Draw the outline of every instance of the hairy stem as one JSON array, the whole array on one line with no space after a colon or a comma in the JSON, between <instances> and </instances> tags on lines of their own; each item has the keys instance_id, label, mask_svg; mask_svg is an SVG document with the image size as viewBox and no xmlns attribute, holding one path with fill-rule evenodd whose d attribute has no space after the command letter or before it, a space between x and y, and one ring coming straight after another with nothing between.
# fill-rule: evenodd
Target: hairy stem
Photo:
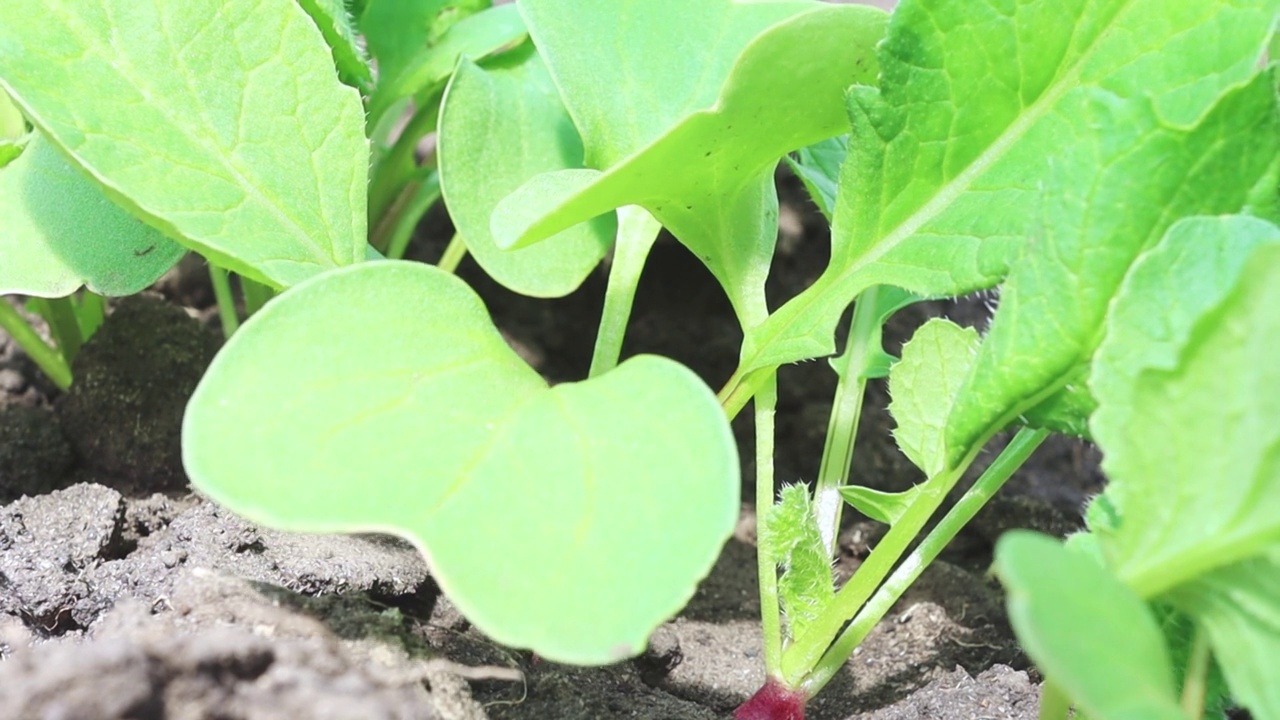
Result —
<instances>
[{"instance_id":1,"label":"hairy stem","mask_svg":"<svg viewBox=\"0 0 1280 720\"><path fill-rule=\"evenodd\" d=\"M774 420L777 396L776 375L771 375L754 397L754 413L756 444L756 497L758 579L760 591L765 666L768 677L782 678L782 646L781 617L778 590L777 559L768 543L763 541L767 534L761 524L773 505L776 492L773 472L774 452Z\"/></svg>"},{"instance_id":2,"label":"hairy stem","mask_svg":"<svg viewBox=\"0 0 1280 720\"><path fill-rule=\"evenodd\" d=\"M648 256L662 226L648 211L639 206L626 206L618 209L618 223L616 240L599 328L588 377L594 377L615 367L618 362L638 283Z\"/></svg>"},{"instance_id":3,"label":"hairy stem","mask_svg":"<svg viewBox=\"0 0 1280 720\"><path fill-rule=\"evenodd\" d=\"M857 300L851 322L846 351L838 360L843 361L832 407L821 464L814 493L814 512L823 541L828 553L834 557L844 501L839 491L848 482L867 381L866 373L873 353L879 349L881 332L876 303L878 287L874 286L864 291Z\"/></svg>"},{"instance_id":4,"label":"hairy stem","mask_svg":"<svg viewBox=\"0 0 1280 720\"><path fill-rule=\"evenodd\" d=\"M929 565L982 508L1049 435L1049 430L1024 428L1020 430L975 483L876 591L823 656L801 685L810 696L817 693L843 666L855 649Z\"/></svg>"},{"instance_id":5,"label":"hairy stem","mask_svg":"<svg viewBox=\"0 0 1280 720\"><path fill-rule=\"evenodd\" d=\"M35 330L7 300L0 298L0 326L54 383L59 389L65 390L71 386L72 376L68 362L58 350L44 341Z\"/></svg>"},{"instance_id":6,"label":"hairy stem","mask_svg":"<svg viewBox=\"0 0 1280 720\"><path fill-rule=\"evenodd\" d=\"M219 316L225 339L229 339L239 327L239 320L234 297L230 284L228 271L211 263L208 267L212 286L219 311Z\"/></svg>"}]
</instances>

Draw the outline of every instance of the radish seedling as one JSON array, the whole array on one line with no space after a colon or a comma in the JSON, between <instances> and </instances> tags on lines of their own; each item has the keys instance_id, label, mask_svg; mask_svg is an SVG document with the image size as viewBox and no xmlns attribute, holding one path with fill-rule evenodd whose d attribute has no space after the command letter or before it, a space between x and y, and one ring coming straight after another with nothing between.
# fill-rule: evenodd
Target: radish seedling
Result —
<instances>
[{"instance_id":1,"label":"radish seedling","mask_svg":"<svg viewBox=\"0 0 1280 720\"><path fill-rule=\"evenodd\" d=\"M197 488L252 519L302 531L394 531L419 545L441 586L484 632L552 659L599 664L638 653L650 631L684 604L733 528L738 511L738 459L726 421L753 402L766 685L737 711L744 720L796 719L902 593L1052 430L1098 439L1114 480L1075 556L1050 541L1013 535L998 557L1020 635L1049 676L1048 717L1069 698L1096 717L1195 715L1212 652L1237 698L1261 717L1277 717L1275 696L1258 674L1276 657L1274 405L1270 372L1249 359L1270 352L1275 228L1280 155L1275 72L1258 67L1280 12L1276 0L1099 0L1092 2L905 0L893 12L803 0L520 0L515 4L369 1L346 8L331 0L197 0L179 5L66 1L0 8L0 83L35 127L31 140L9 140L0 182L27 189L41 171L76 205L102 209L87 225L106 240L95 256L49 219L52 191L5 195L16 261L0 267L6 291L136 291L188 249L281 295L248 289L264 307L233 335L191 401L184 429L185 460ZM459 233L447 255L453 265L465 246L497 281L527 296L567 295L612 251L608 289L588 380L550 387L505 345L473 292L445 270L397 260L417 219L442 193ZM738 367L717 396L680 364L647 355L618 362L636 282L661 227L699 257L724 289L746 334ZM840 378L817 484L775 488L772 466L777 367L835 354L835 323L853 302L848 344L830 363ZM790 162L832 224L831 262L812 287L770 309L764 294L778 228L774 169L792 151ZM903 493L877 492L849 481L865 384L887 375L899 446L924 476ZM982 333L931 320L892 358L882 349L881 328L892 313L915 301L999 288L999 309ZM891 528L853 578L837 587L830 569L845 502ZM966 495L921 537L948 494L996 434L1018 431ZM1128 624L1131 654L1108 665L1070 639L1100 640L1097 630ZM1174 493L1159 489L1161 438L1181 438ZM1173 647L1147 602L1203 639ZM1211 424L1236 423L1232 444L1217 454ZM1174 537L1193 509L1210 531ZM438 153L418 159L419 140L437 129Z\"/></svg>"}]
</instances>

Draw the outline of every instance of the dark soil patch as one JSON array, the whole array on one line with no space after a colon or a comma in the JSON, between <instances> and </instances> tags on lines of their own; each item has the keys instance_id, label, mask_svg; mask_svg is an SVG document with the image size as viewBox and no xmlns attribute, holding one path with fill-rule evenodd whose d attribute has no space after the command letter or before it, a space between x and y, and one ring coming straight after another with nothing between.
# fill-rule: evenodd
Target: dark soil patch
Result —
<instances>
[{"instance_id":1,"label":"dark soil patch","mask_svg":"<svg viewBox=\"0 0 1280 720\"><path fill-rule=\"evenodd\" d=\"M604 669L567 668L495 645L472 628L437 590L413 548L390 537L289 535L252 525L186 491L178 443L182 407L217 345L198 262L161 283L169 299L123 300L77 361L75 389L59 398L7 338L0 335L0 716L8 718L418 718L511 720L637 718L703 719L727 717L763 681L754 554L754 509L746 504L738 531L686 610L658 631L645 656ZM1081 502L1100 487L1096 453L1079 441L1056 439L1046 445L873 632L842 672L810 706L811 719L1035 718L1037 687L1006 623L1001 596L986 575L995 536L1009 527L1036 527L1062 535L1078 527ZM687 363L715 388L733 371L741 336L728 305L704 268L669 238L656 247L640 289L624 352L659 352ZM552 381L585 376L604 286L603 268L567 299L529 301L495 286L468 260L459 273L479 290L513 345ZM796 483L816 476L835 378L824 362L784 367L778 416L778 480ZM769 292L778 302L812 282L826 262L826 230L793 180L784 179L780 250ZM856 481L882 490L904 489L921 478L892 442L885 389L877 382L870 391L856 458ZM943 313L979 325L990 313L982 300L916 306L896 317L887 332L891 351L927 316ZM840 573L852 572L884 530L850 511L841 540ZM424 224L414 251L423 260L437 257L451 231L437 213ZM750 478L750 412L734 423ZM189 313L172 300L203 306Z\"/></svg>"}]
</instances>

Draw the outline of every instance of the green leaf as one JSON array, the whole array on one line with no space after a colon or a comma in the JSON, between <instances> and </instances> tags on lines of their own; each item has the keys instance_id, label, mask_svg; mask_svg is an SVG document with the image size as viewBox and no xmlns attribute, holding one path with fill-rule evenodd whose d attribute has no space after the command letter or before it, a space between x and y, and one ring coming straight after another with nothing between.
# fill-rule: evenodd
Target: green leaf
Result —
<instances>
[{"instance_id":1,"label":"green leaf","mask_svg":"<svg viewBox=\"0 0 1280 720\"><path fill-rule=\"evenodd\" d=\"M760 541L771 548L771 556L777 558L783 569L778 581L779 602L787 623L788 637L795 638L802 636L809 626L823 611L834 597L835 591L830 556L822 539L816 518L811 508L811 501L808 485L798 484L784 487L781 491L779 501L769 509L763 523Z\"/></svg>"},{"instance_id":2,"label":"green leaf","mask_svg":"<svg viewBox=\"0 0 1280 720\"><path fill-rule=\"evenodd\" d=\"M366 56L357 39L352 19L343 0L298 0L299 5L310 15L331 49L334 63L341 81L364 92L372 85L373 77Z\"/></svg>"},{"instance_id":3,"label":"green leaf","mask_svg":"<svg viewBox=\"0 0 1280 720\"><path fill-rule=\"evenodd\" d=\"M109 197L166 234L229 269L274 286L288 286L326 269L360 261L364 256L367 146L359 94L335 80L331 52L311 20L293 0L192 0L179 3L141 4L127 0L92 3L52 0L37 7L28 3L0 3L0 82L39 129L106 188Z\"/></svg>"},{"instance_id":4,"label":"green leaf","mask_svg":"<svg viewBox=\"0 0 1280 720\"><path fill-rule=\"evenodd\" d=\"M366 39L369 50L376 60L381 82L394 81L427 49L433 46L458 22L490 5L486 0L369 0L359 19L359 27Z\"/></svg>"},{"instance_id":5,"label":"green leaf","mask_svg":"<svg viewBox=\"0 0 1280 720\"><path fill-rule=\"evenodd\" d=\"M32 137L24 153L0 171L0 258L0 295L13 293L48 298L67 296L83 285L102 295L131 295L149 286L180 259L185 250L127 213L104 196L100 187L67 161L51 144L38 134Z\"/></svg>"},{"instance_id":6,"label":"green leaf","mask_svg":"<svg viewBox=\"0 0 1280 720\"><path fill-rule=\"evenodd\" d=\"M499 643L531 648L548 659L576 663L606 663L639 653L651 631L681 608L714 561L738 520L739 460L728 424L712 392L689 369L656 355L635 357L596 379L550 387L505 344L475 293L453 275L419 263L380 260L328 273L280 295L241 327L219 354L190 401L183 427L184 462L196 488L251 519L291 530L326 532L388 531L409 539L425 553L435 579L468 618Z\"/></svg>"},{"instance_id":7,"label":"green leaf","mask_svg":"<svg viewBox=\"0 0 1280 720\"><path fill-rule=\"evenodd\" d=\"M384 73L369 104L370 125L374 124L400 100L445 83L458 64L460 58L479 60L518 45L528 36L525 27L515 5L504 5L471 15L453 25L436 42L420 46L395 75Z\"/></svg>"},{"instance_id":8,"label":"green leaf","mask_svg":"<svg viewBox=\"0 0 1280 720\"><path fill-rule=\"evenodd\" d=\"M1002 288L1000 305L948 429L948 450L953 461L1053 393L1081 380L1103 335L1100 330L1111 302L1129 268L1143 250L1154 245L1180 214L1238 212L1246 203L1252 186L1280 157L1280 120L1269 76L1260 75L1247 85L1227 93L1195 129L1188 131L1162 129L1154 116L1144 113L1114 115L1113 104L1101 97L1084 112L1098 124L1127 123L1145 129L1130 136L1118 131L1076 157L1059 160L1053 177L1045 182L1043 230L1027 247Z\"/></svg>"},{"instance_id":9,"label":"green leaf","mask_svg":"<svg viewBox=\"0 0 1280 720\"><path fill-rule=\"evenodd\" d=\"M918 485L908 490L899 492L886 492L860 486L847 486L839 488L840 496L859 512L871 519L889 525L895 524L911 505L922 486Z\"/></svg>"},{"instance_id":10,"label":"green leaf","mask_svg":"<svg viewBox=\"0 0 1280 720\"><path fill-rule=\"evenodd\" d=\"M32 134L30 134L16 140L0 140L0 168L4 168L15 159L21 155L28 142Z\"/></svg>"},{"instance_id":11,"label":"green leaf","mask_svg":"<svg viewBox=\"0 0 1280 720\"><path fill-rule=\"evenodd\" d=\"M1208 110L1222 91L1250 77L1276 15L1275 0L1168 2L1164 0L974 3L964 0L906 0L897 6L880 50L881 88L857 87L849 95L853 129L833 231L832 262L822 278L746 336L741 372L833 353L835 324L851 299L870 284L891 284L929 296L957 295L999 284L1030 239L1061 220L1044 213L1045 182L1069 172L1059 183L1075 197L1090 195L1098 175L1129 172L1134 186L1155 178L1160 193L1198 160L1171 154L1172 167L1151 167L1153 147L1164 139L1166 152L1177 153L1170 139ZM1125 197L1097 198L1099 207L1133 207L1133 213L1111 213L1126 243L1145 236L1153 191L1132 202ZM1269 162L1264 129L1251 130L1238 143L1251 162ZM1145 158L1124 158L1134 144L1144 145ZM1259 146L1246 146L1248 137L1265 137Z\"/></svg>"},{"instance_id":12,"label":"green leaf","mask_svg":"<svg viewBox=\"0 0 1280 720\"><path fill-rule=\"evenodd\" d=\"M613 214L571 228L542 243L514 250L497 248L489 231L490 216L499 201L531 177L543 171L580 165L583 146L537 53L528 45L494 62L486 70L464 60L447 89L442 108L437 153L444 199L456 228L479 265L503 285L525 295L541 297L562 296L576 289L611 247L617 221ZM505 138L509 142L495 142L495 138Z\"/></svg>"},{"instance_id":13,"label":"green leaf","mask_svg":"<svg viewBox=\"0 0 1280 720\"><path fill-rule=\"evenodd\" d=\"M948 467L944 433L959 393L976 361L981 342L975 329L961 327L948 320L935 318L922 325L903 347L901 360L895 364L889 375L890 411L896 422L895 438L902 452L931 479Z\"/></svg>"},{"instance_id":14,"label":"green leaf","mask_svg":"<svg viewBox=\"0 0 1280 720\"><path fill-rule=\"evenodd\" d=\"M1024 649L1051 682L1065 689L1089 717L1134 720L1186 720L1179 707L1171 662L1160 628L1146 603L1089 557L1067 550L1051 537L1024 531L1010 531L997 542L995 568L1007 590L1009 618Z\"/></svg>"},{"instance_id":15,"label":"green leaf","mask_svg":"<svg viewBox=\"0 0 1280 720\"><path fill-rule=\"evenodd\" d=\"M785 153L840 133L846 126L837 102L847 85L875 77L872 47L882 33L884 14L874 8L793 0L739 3L728 0L650 0L620 13L617 5L586 0L521 0L519 6L586 146L586 166L600 172L537 176L498 206L492 225L498 246L522 246L614 209L631 203L643 206L701 259L723 285L741 318L764 315L763 286L776 237L776 196L772 183L773 168ZM698 63L672 48L697 49Z\"/></svg>"},{"instance_id":16,"label":"green leaf","mask_svg":"<svg viewBox=\"0 0 1280 720\"><path fill-rule=\"evenodd\" d=\"M1237 702L1249 710L1255 718L1280 718L1280 687L1275 680L1275 669L1280 663L1280 543L1266 555L1217 570L1178 589L1172 596L1173 601L1197 618L1208 634L1218 662Z\"/></svg>"},{"instance_id":17,"label":"green leaf","mask_svg":"<svg viewBox=\"0 0 1280 720\"><path fill-rule=\"evenodd\" d=\"M1103 546L1110 566L1143 597L1153 597L1219 567L1245 560L1280 542L1280 364L1263 361L1280 353L1280 286L1273 281L1280 271L1280 231L1273 226L1263 242L1248 252L1256 221L1237 219L1186 224L1134 271L1108 323L1107 343L1096 360L1092 381L1100 406L1093 419L1093 433L1105 454L1104 468L1111 480L1107 493L1118 509L1122 521ZM1192 267L1203 267L1205 278L1179 287L1170 283L1190 277ZM1217 303L1196 317L1181 308L1194 310L1216 295ZM1158 305L1152 301L1180 294L1184 301ZM1138 312L1143 307L1160 307L1155 316ZM1240 280L1223 285L1234 269Z\"/></svg>"},{"instance_id":18,"label":"green leaf","mask_svg":"<svg viewBox=\"0 0 1280 720\"><path fill-rule=\"evenodd\" d=\"M848 154L849 139L847 135L840 135L798 150L794 154L794 159L788 156L787 161L792 170L803 183L820 211L829 222L833 219L838 189L838 181L840 168Z\"/></svg>"}]
</instances>

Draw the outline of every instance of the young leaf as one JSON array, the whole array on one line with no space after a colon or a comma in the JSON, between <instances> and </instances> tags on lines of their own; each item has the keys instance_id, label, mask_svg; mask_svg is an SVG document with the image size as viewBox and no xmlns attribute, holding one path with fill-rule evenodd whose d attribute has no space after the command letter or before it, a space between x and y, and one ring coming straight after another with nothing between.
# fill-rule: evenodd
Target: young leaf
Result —
<instances>
[{"instance_id":1,"label":"young leaf","mask_svg":"<svg viewBox=\"0 0 1280 720\"><path fill-rule=\"evenodd\" d=\"M380 83L396 84L400 76L427 49L431 47L457 22L479 11L490 3L480 0L370 0L361 15L358 24L377 63Z\"/></svg>"},{"instance_id":2,"label":"young leaf","mask_svg":"<svg viewBox=\"0 0 1280 720\"><path fill-rule=\"evenodd\" d=\"M876 73L871 48L880 37L884 14L873 8L792 0L740 3L729 0L652 0L620 14L616 5L588 0L520 0L521 11L584 141L587 167L599 171L537 176L498 206L492 225L498 246L522 246L618 207L634 204L643 206L701 259L723 285L741 318L763 315L763 286L776 236L776 197L772 184L772 169L784 154L843 131L838 99L850 83L870 80ZM675 47L698 53L699 63L690 63Z\"/></svg>"},{"instance_id":3,"label":"young leaf","mask_svg":"<svg viewBox=\"0 0 1280 720\"><path fill-rule=\"evenodd\" d=\"M1039 213L1045 193L1038 181L1071 168L1071 193L1086 195L1098 171L1133 173L1134 184L1145 183L1154 172L1146 163L1122 160L1135 140L1196 122L1224 90L1250 77L1275 16L1274 0L1175 2L1151 0L975 5L967 0L904 0L895 10L885 42L880 45L881 88L856 87L850 95L851 154L843 169L830 267L816 283L747 335L741 372L832 353L835 325L850 300L870 284L892 284L929 296L955 295L994 285L1003 279L1029 237L1060 219ZM1263 144L1238 150L1252 158L1271 159ZM1178 170L1160 168L1155 177L1165 183ZM1118 228L1126 234L1146 234L1145 228Z\"/></svg>"},{"instance_id":4,"label":"young leaf","mask_svg":"<svg viewBox=\"0 0 1280 720\"><path fill-rule=\"evenodd\" d=\"M0 295L14 293L47 298L67 296L83 285L102 295L130 295L147 287L179 260L185 250L108 200L99 186L74 167L41 135L33 135L23 154L0 171L0 271Z\"/></svg>"},{"instance_id":5,"label":"young leaf","mask_svg":"<svg viewBox=\"0 0 1280 720\"><path fill-rule=\"evenodd\" d=\"M796 175L802 181L819 210L829 222L833 219L836 203L840 168L847 156L849 139L847 135L840 135L798 150L794 153L795 157L786 157L788 164Z\"/></svg>"},{"instance_id":6,"label":"young leaf","mask_svg":"<svg viewBox=\"0 0 1280 720\"><path fill-rule=\"evenodd\" d=\"M1173 592L1172 600L1201 623L1216 651L1217 662L1226 678L1234 698L1257 718L1280 718L1280 685L1275 682L1275 669L1280 661L1280 543L1276 543L1268 554L1217 570Z\"/></svg>"},{"instance_id":7,"label":"young leaf","mask_svg":"<svg viewBox=\"0 0 1280 720\"><path fill-rule=\"evenodd\" d=\"M288 286L323 270L364 260L367 145L359 94L335 81L331 53L313 22L293 0L190 0L179 3L139 3L127 0L87 3L53 0L43 4L0 3L0 82L39 129L105 188L109 197L166 234L229 269L274 286Z\"/></svg>"},{"instance_id":8,"label":"young leaf","mask_svg":"<svg viewBox=\"0 0 1280 720\"><path fill-rule=\"evenodd\" d=\"M420 93L424 89L438 86L448 80L461 58L466 58L475 61L519 44L528 34L515 5L503 5L469 16L453 25L437 42L423 45L405 63L402 69L393 76L384 74L369 104L370 125L374 124L399 100Z\"/></svg>"},{"instance_id":9,"label":"young leaf","mask_svg":"<svg viewBox=\"0 0 1280 720\"><path fill-rule=\"evenodd\" d=\"M515 250L497 248L489 231L490 216L499 201L527 180L542 171L580 166L582 158L582 144L533 45L526 46L490 63L485 70L466 60L459 66L447 90L442 107L437 152L442 188L451 219L476 261L500 283L522 294L540 297L562 296L577 288L612 245L617 220L613 214L570 228L545 242Z\"/></svg>"},{"instance_id":10,"label":"young leaf","mask_svg":"<svg viewBox=\"0 0 1280 720\"><path fill-rule=\"evenodd\" d=\"M947 460L944 433L957 396L975 363L981 342L976 331L970 328L962 328L947 319L931 319L917 330L910 341L904 345L901 360L895 364L889 375L890 411L897 424L894 434L900 448L906 456L930 478L945 470Z\"/></svg>"},{"instance_id":11,"label":"young leaf","mask_svg":"<svg viewBox=\"0 0 1280 720\"><path fill-rule=\"evenodd\" d=\"M834 582L831 567L831 558L822 539L811 505L808 487L802 483L782 488L778 503L770 508L762 524L761 543L767 543L784 570L778 581L779 602L787 621L788 635L793 638L801 636L825 608L834 596Z\"/></svg>"},{"instance_id":12,"label":"young leaf","mask_svg":"<svg viewBox=\"0 0 1280 720\"><path fill-rule=\"evenodd\" d=\"M357 39L352 19L343 0L298 0L299 5L310 15L330 47L335 66L341 81L364 92L372 85L373 78L366 56Z\"/></svg>"},{"instance_id":13,"label":"young leaf","mask_svg":"<svg viewBox=\"0 0 1280 720\"><path fill-rule=\"evenodd\" d=\"M1239 280L1215 307L1196 318L1190 328L1158 328L1166 318L1179 319L1178 310L1154 320L1122 306L1140 294L1171 295L1150 284L1164 285L1176 276L1178 260L1201 252L1184 246L1148 256L1144 272L1136 272L1108 325L1107 348L1096 358L1093 376L1100 407L1093 419L1094 436L1105 452L1104 468L1112 482L1107 492L1120 512L1121 522L1104 544L1108 564L1143 597L1153 597L1214 569L1253 557L1280 543L1280 381L1280 364L1262 361L1280 354L1280 286L1273 281L1280 271L1280 233L1273 226L1270 241L1221 264L1238 268ZM1171 368L1169 349L1142 336L1185 339ZM1207 245L1215 241L1214 233L1195 238ZM1222 254L1240 250L1219 242ZM1220 291L1208 280L1209 295ZM1134 319L1149 329L1135 328Z\"/></svg>"},{"instance_id":14,"label":"young leaf","mask_svg":"<svg viewBox=\"0 0 1280 720\"><path fill-rule=\"evenodd\" d=\"M892 526L908 509L919 491L919 485L908 490L899 492L886 492L860 486L846 486L839 489L840 495L857 510L873 520Z\"/></svg>"},{"instance_id":15,"label":"young leaf","mask_svg":"<svg viewBox=\"0 0 1280 720\"><path fill-rule=\"evenodd\" d=\"M639 355L596 379L550 387L508 347L487 316L483 303L461 280L430 265L380 260L327 273L280 295L241 327L219 354L190 401L183 427L184 462L196 488L250 519L293 530L328 532L387 531L409 539L422 550L438 583L470 620L499 643L531 648L549 660L603 664L641 652L651 631L682 607L711 566L738 519L739 460L728 424L711 390L684 366L660 357Z\"/></svg>"},{"instance_id":16,"label":"young leaf","mask_svg":"<svg viewBox=\"0 0 1280 720\"><path fill-rule=\"evenodd\" d=\"M1025 531L1010 531L997 542L995 568L1007 590L1009 618L1024 649L1051 682L1065 689L1089 718L1141 718L1145 720L1186 720L1179 706L1170 658L1160 629L1146 603L1089 557L1067 550L1054 538Z\"/></svg>"}]
</instances>

